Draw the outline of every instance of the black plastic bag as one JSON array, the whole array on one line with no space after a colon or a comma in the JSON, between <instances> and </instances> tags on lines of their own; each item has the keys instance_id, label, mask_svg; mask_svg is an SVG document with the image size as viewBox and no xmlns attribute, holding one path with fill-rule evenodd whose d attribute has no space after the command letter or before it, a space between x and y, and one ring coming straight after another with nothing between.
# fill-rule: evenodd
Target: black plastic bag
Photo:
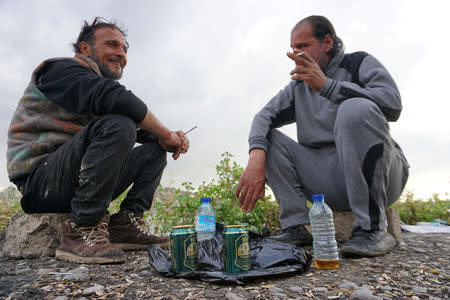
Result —
<instances>
[{"instance_id":1,"label":"black plastic bag","mask_svg":"<svg viewBox=\"0 0 450 300\"><path fill-rule=\"evenodd\" d=\"M241 283L259 278L268 277L280 276L305 272L310 266L313 257L306 251L300 247L275 241L265 237L253 231L249 231L251 268L248 272L237 274L230 274L223 272L224 268L223 253L222 249L223 243L222 235L224 228L224 224L216 223L216 234L214 239L199 242L198 250L199 266L198 271L186 272L176 274L172 272L170 257L167 252L158 246L151 246L148 248L149 260L150 265L160 274L167 277L190 278L198 278L206 282L223 283Z\"/></svg>"}]
</instances>

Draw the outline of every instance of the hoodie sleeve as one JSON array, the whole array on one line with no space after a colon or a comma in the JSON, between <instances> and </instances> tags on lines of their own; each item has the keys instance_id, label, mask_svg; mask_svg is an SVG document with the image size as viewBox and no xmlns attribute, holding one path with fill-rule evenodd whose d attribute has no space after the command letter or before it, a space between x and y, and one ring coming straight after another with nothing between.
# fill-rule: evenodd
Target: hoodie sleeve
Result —
<instances>
[{"instance_id":1,"label":"hoodie sleeve","mask_svg":"<svg viewBox=\"0 0 450 300\"><path fill-rule=\"evenodd\" d=\"M36 77L36 86L49 100L63 107L69 111L76 113L85 113L89 112L96 115L101 115L111 113L126 115L138 123L142 122L145 117L147 109L147 105L130 91L113 79L99 76L91 70L74 61L68 60L59 60L48 64Z\"/></svg>"},{"instance_id":2,"label":"hoodie sleeve","mask_svg":"<svg viewBox=\"0 0 450 300\"><path fill-rule=\"evenodd\" d=\"M268 139L268 135L271 129L280 127L287 124L293 123L295 120L294 89L297 81L291 81L288 85L267 103L264 108L259 111L254 118L252 124L249 136L249 146L250 150L257 148L267 151L269 143Z\"/></svg>"},{"instance_id":3,"label":"hoodie sleeve","mask_svg":"<svg viewBox=\"0 0 450 300\"><path fill-rule=\"evenodd\" d=\"M140 143L141 144L152 142L158 142L158 137L157 139L156 135L141 128L138 128L137 131L137 135L136 142Z\"/></svg>"},{"instance_id":4,"label":"hoodie sleeve","mask_svg":"<svg viewBox=\"0 0 450 300\"><path fill-rule=\"evenodd\" d=\"M376 103L383 113L388 121L395 121L399 118L402 108L400 93L393 79L383 65L371 55L367 55L361 62L356 74L356 82L345 81L341 81L330 78L328 78L324 86L320 91L320 95L325 97L335 103L340 103L350 98L360 97L368 99Z\"/></svg>"}]
</instances>

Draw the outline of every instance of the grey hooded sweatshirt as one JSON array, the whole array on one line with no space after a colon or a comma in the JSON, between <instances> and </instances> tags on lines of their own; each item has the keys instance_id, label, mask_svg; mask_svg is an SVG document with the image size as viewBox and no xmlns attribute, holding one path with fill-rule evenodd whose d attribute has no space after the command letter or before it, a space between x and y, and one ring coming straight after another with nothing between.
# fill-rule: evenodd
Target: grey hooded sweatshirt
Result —
<instances>
[{"instance_id":1,"label":"grey hooded sweatshirt","mask_svg":"<svg viewBox=\"0 0 450 300\"><path fill-rule=\"evenodd\" d=\"M357 52L345 55L342 51L333 56L323 72L328 78L320 92L313 91L305 82L297 80L292 81L274 97L267 104L262 110L257 113L253 121L249 137L250 150L257 148L267 150L269 144L268 137L271 129L295 122L297 126L297 133L298 143L308 147L318 147L336 143L333 131L337 110L340 104L347 99L356 97L365 98L377 104L389 122L395 121L399 118L402 107L399 91L393 79L383 65L372 56L364 52Z\"/></svg>"}]
</instances>

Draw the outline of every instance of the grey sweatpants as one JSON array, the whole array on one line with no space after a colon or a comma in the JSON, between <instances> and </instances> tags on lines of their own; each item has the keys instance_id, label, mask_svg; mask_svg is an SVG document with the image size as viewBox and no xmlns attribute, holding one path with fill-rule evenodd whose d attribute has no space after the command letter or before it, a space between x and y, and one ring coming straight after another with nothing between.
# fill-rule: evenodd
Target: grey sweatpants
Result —
<instances>
[{"instance_id":1,"label":"grey sweatpants","mask_svg":"<svg viewBox=\"0 0 450 300\"><path fill-rule=\"evenodd\" d=\"M267 152L266 165L266 176L268 184L272 189L281 210L280 221L282 229L296 225L309 223L308 209L305 200L311 200L311 195L320 193L325 195L325 201L332 210L352 210L355 216L355 227L359 226L365 230L381 230L387 226L385 213L385 209L399 198L407 180L409 166L401 150L391 137L389 133L389 125L381 111L373 102L363 98L353 98L345 101L338 107L334 128L335 143L317 147L308 147L294 141L274 128L270 133L270 144Z\"/></svg>"}]
</instances>

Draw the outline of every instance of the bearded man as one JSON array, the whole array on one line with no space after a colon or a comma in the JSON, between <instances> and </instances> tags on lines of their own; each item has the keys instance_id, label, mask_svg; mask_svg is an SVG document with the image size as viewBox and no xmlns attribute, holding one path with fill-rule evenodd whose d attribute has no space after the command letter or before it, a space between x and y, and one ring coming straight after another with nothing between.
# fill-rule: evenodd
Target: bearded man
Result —
<instances>
[{"instance_id":1,"label":"bearded man","mask_svg":"<svg viewBox=\"0 0 450 300\"><path fill-rule=\"evenodd\" d=\"M190 143L182 131L171 131L157 119L144 102L118 82L127 63L128 45L125 32L116 25L102 18L95 18L91 24L85 23L74 45L75 57L47 59L36 68L13 116L8 134L7 166L10 179L22 193L21 206L26 213L71 213L71 218L64 223L61 242L56 251L56 258L79 263L104 263L125 262L124 250L144 249L150 245L166 245L169 239L151 234L142 218L144 211L149 210L157 187L166 164L166 152L172 152L174 160L187 151ZM132 185L121 205L119 212L109 217L108 210L110 202ZM135 148L135 142L142 144Z\"/></svg>"}]
</instances>

